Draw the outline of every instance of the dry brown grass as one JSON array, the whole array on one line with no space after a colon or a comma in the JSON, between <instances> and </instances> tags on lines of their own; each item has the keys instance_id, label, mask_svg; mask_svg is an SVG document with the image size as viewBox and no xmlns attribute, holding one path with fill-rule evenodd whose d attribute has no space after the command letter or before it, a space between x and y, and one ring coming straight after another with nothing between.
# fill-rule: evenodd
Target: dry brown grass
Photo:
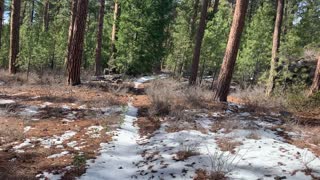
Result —
<instances>
[{"instance_id":1,"label":"dry brown grass","mask_svg":"<svg viewBox=\"0 0 320 180\"><path fill-rule=\"evenodd\" d=\"M175 157L173 159L177 161L183 161L193 156L196 156L200 154L200 153L194 150L189 150L185 151L181 151L177 152Z\"/></svg>"},{"instance_id":2,"label":"dry brown grass","mask_svg":"<svg viewBox=\"0 0 320 180\"><path fill-rule=\"evenodd\" d=\"M227 178L225 173L221 172L209 172L205 170L201 169L197 169L199 170L196 170L196 178L195 176L194 180L226 180L229 178Z\"/></svg>"},{"instance_id":3,"label":"dry brown grass","mask_svg":"<svg viewBox=\"0 0 320 180\"><path fill-rule=\"evenodd\" d=\"M223 137L223 138L216 139L218 140L216 141L221 151L227 151L232 153L233 154L237 153L236 152L235 149L239 146L243 145L243 143L239 141L236 141L230 138Z\"/></svg>"},{"instance_id":4,"label":"dry brown grass","mask_svg":"<svg viewBox=\"0 0 320 180\"><path fill-rule=\"evenodd\" d=\"M5 128L0 128L0 137L2 137L1 140L1 144L4 143L8 143L16 141L19 141L23 139L24 138L24 134L22 130L14 127L3 127Z\"/></svg>"},{"instance_id":5,"label":"dry brown grass","mask_svg":"<svg viewBox=\"0 0 320 180\"><path fill-rule=\"evenodd\" d=\"M257 86L255 87L246 89L232 93L231 96L241 99L242 103L247 107L245 108L249 111L256 112L267 112L271 110L276 110L280 111L284 109L285 109L286 103L286 98L280 95L276 95L271 97L267 97L265 93L265 88L261 86Z\"/></svg>"},{"instance_id":6,"label":"dry brown grass","mask_svg":"<svg viewBox=\"0 0 320 180\"><path fill-rule=\"evenodd\" d=\"M245 138L257 140L261 139L260 135L259 134L255 132L252 132Z\"/></svg>"},{"instance_id":7,"label":"dry brown grass","mask_svg":"<svg viewBox=\"0 0 320 180\"><path fill-rule=\"evenodd\" d=\"M65 82L66 80L64 76L64 74L59 71L55 71L47 70L43 72L39 73L30 72L28 75L26 72L18 72L18 73L14 75L10 75L6 70L1 69L0 72L0 80L10 85L28 85L26 84L35 85L47 85L60 84Z\"/></svg>"},{"instance_id":8,"label":"dry brown grass","mask_svg":"<svg viewBox=\"0 0 320 180\"><path fill-rule=\"evenodd\" d=\"M185 109L199 109L204 108L211 109L216 107L221 108L221 104L213 104L212 102L213 92L208 89L199 87L190 87L186 84L185 84L173 79L170 78L166 79L152 81L146 91L148 96L149 96L152 103L152 107L150 109L150 114L162 116L162 115L175 114L180 113L175 111L181 111Z\"/></svg>"},{"instance_id":9,"label":"dry brown grass","mask_svg":"<svg viewBox=\"0 0 320 180\"><path fill-rule=\"evenodd\" d=\"M240 127L239 122L235 120L230 120L224 119L220 121L218 121L212 125L211 130L213 132L217 132L221 130L225 131L223 132L225 133L229 133L236 129L238 129Z\"/></svg>"}]
</instances>

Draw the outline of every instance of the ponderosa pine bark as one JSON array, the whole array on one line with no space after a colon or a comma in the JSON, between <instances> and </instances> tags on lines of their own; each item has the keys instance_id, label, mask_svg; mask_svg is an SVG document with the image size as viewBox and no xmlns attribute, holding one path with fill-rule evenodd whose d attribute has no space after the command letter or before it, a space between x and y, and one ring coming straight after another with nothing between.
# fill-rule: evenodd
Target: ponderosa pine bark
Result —
<instances>
[{"instance_id":1,"label":"ponderosa pine bark","mask_svg":"<svg viewBox=\"0 0 320 180\"><path fill-rule=\"evenodd\" d=\"M195 39L196 29L196 23L198 15L198 12L200 0L195 0L193 7L193 14L190 20L190 29L191 39L193 43Z\"/></svg>"},{"instance_id":2,"label":"ponderosa pine bark","mask_svg":"<svg viewBox=\"0 0 320 180\"><path fill-rule=\"evenodd\" d=\"M81 64L83 53L84 39L86 24L87 15L88 7L88 1L90 0L78 0L77 11L73 29L73 36L71 42L71 49L69 58L68 63L68 74L69 72L68 79L68 84L73 86L81 84L80 76Z\"/></svg>"},{"instance_id":3,"label":"ponderosa pine bark","mask_svg":"<svg viewBox=\"0 0 320 180\"><path fill-rule=\"evenodd\" d=\"M194 49L192 66L190 79L189 80L189 85L195 85L196 83L199 66L200 58L201 47L205 31L207 14L207 11L209 0L203 0L202 5L201 15L200 20L198 31L196 37L196 41Z\"/></svg>"},{"instance_id":4,"label":"ponderosa pine bark","mask_svg":"<svg viewBox=\"0 0 320 180\"><path fill-rule=\"evenodd\" d=\"M97 39L96 46L95 63L95 75L97 76L101 75L102 71L101 56L102 44L103 26L104 22L105 4L105 0L100 0L100 6L99 15L98 26Z\"/></svg>"},{"instance_id":5,"label":"ponderosa pine bark","mask_svg":"<svg viewBox=\"0 0 320 180\"><path fill-rule=\"evenodd\" d=\"M44 8L43 21L44 22L43 27L44 31L46 31L46 33L49 29L49 9L50 3L49 5L49 0L45 0Z\"/></svg>"},{"instance_id":6,"label":"ponderosa pine bark","mask_svg":"<svg viewBox=\"0 0 320 180\"><path fill-rule=\"evenodd\" d=\"M17 71L17 66L16 62L18 57L19 51L19 42L20 18L21 0L12 0L11 5L11 9L10 36L10 41L9 60L9 73L11 74L15 74Z\"/></svg>"},{"instance_id":7,"label":"ponderosa pine bark","mask_svg":"<svg viewBox=\"0 0 320 180\"><path fill-rule=\"evenodd\" d=\"M3 21L4 7L4 0L0 0L0 49L2 44L1 45L1 41L2 37L1 38L2 27Z\"/></svg>"},{"instance_id":8,"label":"ponderosa pine bark","mask_svg":"<svg viewBox=\"0 0 320 180\"><path fill-rule=\"evenodd\" d=\"M273 37L272 56L272 57L270 65L270 71L269 75L268 84L266 92L266 95L269 96L271 95L273 91L275 86L275 82L276 76L277 74L276 69L279 59L278 55L280 46L281 28L283 19L284 7L284 0L277 0L277 12L275 25Z\"/></svg>"},{"instance_id":9,"label":"ponderosa pine bark","mask_svg":"<svg viewBox=\"0 0 320 180\"><path fill-rule=\"evenodd\" d=\"M310 96L320 91L320 56L319 54L318 61L316 71L314 77L313 83L310 90L309 95Z\"/></svg>"},{"instance_id":10,"label":"ponderosa pine bark","mask_svg":"<svg viewBox=\"0 0 320 180\"><path fill-rule=\"evenodd\" d=\"M71 16L69 24L68 39L67 55L65 60L65 64L67 67L68 70L68 64L69 64L68 62L70 58L72 41L73 36L74 24L77 12L77 8L78 0L72 0L71 7Z\"/></svg>"},{"instance_id":11,"label":"ponderosa pine bark","mask_svg":"<svg viewBox=\"0 0 320 180\"><path fill-rule=\"evenodd\" d=\"M217 88L214 97L215 100L222 101L227 101L227 97L229 92L235 64L240 44L241 37L244 27L245 23L245 19L248 6L249 0L237 0L231 29L224 58L218 79L217 84Z\"/></svg>"},{"instance_id":12,"label":"ponderosa pine bark","mask_svg":"<svg viewBox=\"0 0 320 180\"><path fill-rule=\"evenodd\" d=\"M119 12L119 4L118 0L114 0L114 11L113 24L111 38L111 55L109 64L112 64L114 60L115 62L117 50L116 47L116 38L117 30L118 18L120 13Z\"/></svg>"}]
</instances>

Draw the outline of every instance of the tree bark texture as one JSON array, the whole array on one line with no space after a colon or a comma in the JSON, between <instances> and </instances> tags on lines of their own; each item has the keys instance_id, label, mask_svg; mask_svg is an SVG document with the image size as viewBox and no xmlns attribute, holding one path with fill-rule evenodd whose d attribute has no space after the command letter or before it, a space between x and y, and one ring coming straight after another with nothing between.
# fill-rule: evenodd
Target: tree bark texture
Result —
<instances>
[{"instance_id":1,"label":"tree bark texture","mask_svg":"<svg viewBox=\"0 0 320 180\"><path fill-rule=\"evenodd\" d=\"M80 76L81 64L83 52L84 38L86 25L86 21L88 8L88 0L78 0L77 11L77 12L74 24L73 32L73 36L71 41L71 45L70 58L68 61L69 65L68 66L68 70L69 74L68 79L68 84L73 86L81 84Z\"/></svg>"},{"instance_id":2,"label":"tree bark texture","mask_svg":"<svg viewBox=\"0 0 320 180\"><path fill-rule=\"evenodd\" d=\"M46 33L49 29L49 9L50 3L49 5L49 0L45 0L44 9L43 19L44 25L44 31L46 31Z\"/></svg>"},{"instance_id":3,"label":"tree bark texture","mask_svg":"<svg viewBox=\"0 0 320 180\"><path fill-rule=\"evenodd\" d=\"M2 44L1 45L1 41L2 37L1 38L2 26L3 22L4 8L4 0L0 0L0 49Z\"/></svg>"},{"instance_id":4,"label":"tree bark texture","mask_svg":"<svg viewBox=\"0 0 320 180\"><path fill-rule=\"evenodd\" d=\"M16 62L18 57L19 51L19 40L20 20L20 14L21 4L21 0L12 0L11 5L11 13L10 32L10 41L9 60L9 73L11 74L15 74L17 71L17 66Z\"/></svg>"},{"instance_id":5,"label":"tree bark texture","mask_svg":"<svg viewBox=\"0 0 320 180\"><path fill-rule=\"evenodd\" d=\"M97 39L96 46L95 63L95 75L97 76L101 75L102 71L101 57L102 45L103 27L104 22L105 4L105 0L100 0L100 6L99 15L98 26Z\"/></svg>"},{"instance_id":6,"label":"tree bark texture","mask_svg":"<svg viewBox=\"0 0 320 180\"><path fill-rule=\"evenodd\" d=\"M117 53L116 44L115 46L116 42L117 26L118 22L118 18L120 13L119 12L119 4L118 0L115 0L114 3L114 11L113 24L111 38L111 55L109 64L112 64L113 62L116 58L116 51Z\"/></svg>"},{"instance_id":7,"label":"tree bark texture","mask_svg":"<svg viewBox=\"0 0 320 180\"><path fill-rule=\"evenodd\" d=\"M193 8L193 14L190 20L190 35L192 42L194 42L196 31L196 23L198 15L198 12L200 0L195 0Z\"/></svg>"},{"instance_id":8,"label":"tree bark texture","mask_svg":"<svg viewBox=\"0 0 320 180\"><path fill-rule=\"evenodd\" d=\"M276 69L279 59L278 55L280 46L281 27L282 25L284 9L284 0L277 0L277 12L275 25L273 37L272 56L272 57L270 65L270 71L269 75L268 84L266 92L266 95L269 96L271 95L274 89L275 85L275 81L277 74Z\"/></svg>"},{"instance_id":9,"label":"tree bark texture","mask_svg":"<svg viewBox=\"0 0 320 180\"><path fill-rule=\"evenodd\" d=\"M192 66L190 79L189 80L189 85L195 85L196 83L199 66L200 58L201 47L205 31L207 14L207 11L209 0L203 0L202 5L201 16L198 31L196 37L196 41L194 49Z\"/></svg>"},{"instance_id":10,"label":"tree bark texture","mask_svg":"<svg viewBox=\"0 0 320 180\"><path fill-rule=\"evenodd\" d=\"M318 61L316 71L314 77L313 83L310 90L309 95L310 96L320 91L320 56L319 54Z\"/></svg>"},{"instance_id":11,"label":"tree bark texture","mask_svg":"<svg viewBox=\"0 0 320 180\"><path fill-rule=\"evenodd\" d=\"M66 64L68 70L68 64L69 64L68 62L70 58L70 54L72 42L74 26L76 16L77 12L77 10L78 0L73 0L71 4L71 15L69 26L68 39L67 56L65 60L65 64Z\"/></svg>"},{"instance_id":12,"label":"tree bark texture","mask_svg":"<svg viewBox=\"0 0 320 180\"><path fill-rule=\"evenodd\" d=\"M238 52L240 44L241 37L244 27L245 23L245 19L249 0L237 0L231 29L229 36L229 37L225 54L220 72L217 83L217 88L214 97L215 100L222 101L227 101L227 98L229 91L235 65Z\"/></svg>"}]
</instances>

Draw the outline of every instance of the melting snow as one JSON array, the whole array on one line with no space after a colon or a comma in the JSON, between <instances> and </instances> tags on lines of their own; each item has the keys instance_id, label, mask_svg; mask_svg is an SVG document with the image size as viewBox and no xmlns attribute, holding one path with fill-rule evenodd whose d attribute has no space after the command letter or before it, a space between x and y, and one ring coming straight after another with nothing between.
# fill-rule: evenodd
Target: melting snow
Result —
<instances>
[{"instance_id":1,"label":"melting snow","mask_svg":"<svg viewBox=\"0 0 320 180\"><path fill-rule=\"evenodd\" d=\"M52 105L54 103L49 102L45 102L39 107L43 108L47 108L45 107Z\"/></svg>"},{"instance_id":2,"label":"melting snow","mask_svg":"<svg viewBox=\"0 0 320 180\"><path fill-rule=\"evenodd\" d=\"M147 77L142 77L135 81L134 84L135 86L133 87L137 88L142 84L155 79L157 77L153 76L145 76Z\"/></svg>"},{"instance_id":3,"label":"melting snow","mask_svg":"<svg viewBox=\"0 0 320 180\"><path fill-rule=\"evenodd\" d=\"M66 131L63 135L59 136L55 135L51 138L47 139L38 139L40 140L42 145L46 148L50 148L53 145L61 145L64 141L69 139L73 137L76 133L77 132L71 131Z\"/></svg>"},{"instance_id":4,"label":"melting snow","mask_svg":"<svg viewBox=\"0 0 320 180\"><path fill-rule=\"evenodd\" d=\"M117 136L111 144L101 144L102 147L101 154L92 164L89 160L87 172L79 179L85 179L89 180L94 179L96 180L101 179L129 179L135 174L136 170L134 163L143 159L140 155L139 146L136 141L139 137L137 127L134 126L133 123L136 119L137 109L130 104L128 106L128 110L125 116L124 121L117 133Z\"/></svg>"},{"instance_id":5,"label":"melting snow","mask_svg":"<svg viewBox=\"0 0 320 180\"><path fill-rule=\"evenodd\" d=\"M24 142L18 145L13 147L13 149L18 150L27 146L31 146L32 144L31 145L31 140L30 139L26 139Z\"/></svg>"},{"instance_id":6,"label":"melting snow","mask_svg":"<svg viewBox=\"0 0 320 180\"><path fill-rule=\"evenodd\" d=\"M0 105L6 105L13 104L16 102L12 100L10 100L0 99Z\"/></svg>"},{"instance_id":7,"label":"melting snow","mask_svg":"<svg viewBox=\"0 0 320 180\"><path fill-rule=\"evenodd\" d=\"M24 133L27 133L31 128L31 126L28 126L24 127Z\"/></svg>"},{"instance_id":8,"label":"melting snow","mask_svg":"<svg viewBox=\"0 0 320 180\"><path fill-rule=\"evenodd\" d=\"M88 126L88 131L85 133L88 135L92 138L99 138L100 136L100 130L101 132L104 128L101 126L90 126L89 128Z\"/></svg>"},{"instance_id":9,"label":"melting snow","mask_svg":"<svg viewBox=\"0 0 320 180\"><path fill-rule=\"evenodd\" d=\"M39 109L39 107L35 106L28 106L30 107L26 107L21 113L20 111L20 115L25 116L33 116L37 114Z\"/></svg>"},{"instance_id":10,"label":"melting snow","mask_svg":"<svg viewBox=\"0 0 320 180\"><path fill-rule=\"evenodd\" d=\"M59 158L64 156L70 153L68 152L70 151L64 151L58 154L54 154L47 157L49 159L55 158Z\"/></svg>"}]
</instances>

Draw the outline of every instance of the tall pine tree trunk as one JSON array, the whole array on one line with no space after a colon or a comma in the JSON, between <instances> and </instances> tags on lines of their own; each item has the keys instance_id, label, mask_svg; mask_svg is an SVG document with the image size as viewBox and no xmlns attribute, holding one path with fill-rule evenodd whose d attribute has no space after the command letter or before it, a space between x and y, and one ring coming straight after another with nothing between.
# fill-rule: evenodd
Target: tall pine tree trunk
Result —
<instances>
[{"instance_id":1,"label":"tall pine tree trunk","mask_svg":"<svg viewBox=\"0 0 320 180\"><path fill-rule=\"evenodd\" d=\"M104 21L105 5L105 0L100 0L99 20L98 24L97 41L96 46L95 63L95 75L97 76L101 75L102 71L101 56L102 44L103 26Z\"/></svg>"},{"instance_id":2,"label":"tall pine tree trunk","mask_svg":"<svg viewBox=\"0 0 320 180\"><path fill-rule=\"evenodd\" d=\"M119 4L118 0L115 0L114 3L114 11L113 24L111 38L111 54L110 61L111 62L107 63L112 65L116 58L116 55L117 51L115 43L116 43L117 26L118 22L118 18L120 13L119 12Z\"/></svg>"},{"instance_id":3,"label":"tall pine tree trunk","mask_svg":"<svg viewBox=\"0 0 320 180\"><path fill-rule=\"evenodd\" d=\"M11 9L11 13L10 32L10 42L9 61L9 73L11 74L15 74L17 71L17 66L16 62L18 57L19 51L19 40L20 20L20 14L21 4L21 0L12 0Z\"/></svg>"},{"instance_id":4,"label":"tall pine tree trunk","mask_svg":"<svg viewBox=\"0 0 320 180\"><path fill-rule=\"evenodd\" d=\"M71 13L69 25L68 40L67 55L65 60L65 64L67 67L68 70L68 62L70 58L70 54L72 42L74 26L76 15L77 14L77 10L78 0L72 0L71 7Z\"/></svg>"},{"instance_id":5,"label":"tall pine tree trunk","mask_svg":"<svg viewBox=\"0 0 320 180\"><path fill-rule=\"evenodd\" d=\"M217 83L217 88L215 94L214 99L220 101L227 101L227 97L229 92L233 73L240 44L241 37L244 27L246 14L249 0L237 0L231 29L224 58L222 65Z\"/></svg>"},{"instance_id":6,"label":"tall pine tree trunk","mask_svg":"<svg viewBox=\"0 0 320 180\"><path fill-rule=\"evenodd\" d=\"M68 73L69 71L68 80L68 84L73 86L81 84L80 76L81 64L83 52L84 38L86 25L86 21L88 8L88 1L90 0L78 0L77 11L77 12L74 24L73 32L73 36L71 42L71 49L69 58L68 63Z\"/></svg>"},{"instance_id":7,"label":"tall pine tree trunk","mask_svg":"<svg viewBox=\"0 0 320 180\"><path fill-rule=\"evenodd\" d=\"M205 31L206 24L207 12L208 4L209 0L203 0L202 5L201 16L198 31L196 37L196 42L194 50L192 66L190 79L189 80L189 85L193 85L196 84L197 76L199 67L200 57L201 47Z\"/></svg>"},{"instance_id":8,"label":"tall pine tree trunk","mask_svg":"<svg viewBox=\"0 0 320 180\"><path fill-rule=\"evenodd\" d=\"M316 71L314 77L313 83L310 90L309 95L310 96L320 91L320 56L319 54L318 61Z\"/></svg>"},{"instance_id":9,"label":"tall pine tree trunk","mask_svg":"<svg viewBox=\"0 0 320 180\"><path fill-rule=\"evenodd\" d=\"M190 20L190 35L192 42L194 41L196 32L196 23L198 15L199 4L200 0L195 0L193 8L193 14Z\"/></svg>"},{"instance_id":10,"label":"tall pine tree trunk","mask_svg":"<svg viewBox=\"0 0 320 180\"><path fill-rule=\"evenodd\" d=\"M209 20L211 18L215 18L215 16L219 9L219 2L220 2L219 0L215 0L214 3L213 7L213 11L211 17L208 15L207 19ZM206 67L206 59L202 62L202 66L200 74L200 84L202 83L203 77L205 73ZM211 6L209 3L209 7ZM214 82L214 79L213 80Z\"/></svg>"},{"instance_id":11,"label":"tall pine tree trunk","mask_svg":"<svg viewBox=\"0 0 320 180\"><path fill-rule=\"evenodd\" d=\"M30 23L32 24L34 20L34 16L35 6L35 0L32 0L31 4L31 8L30 19Z\"/></svg>"},{"instance_id":12,"label":"tall pine tree trunk","mask_svg":"<svg viewBox=\"0 0 320 180\"><path fill-rule=\"evenodd\" d=\"M46 31L46 33L49 29L49 9L50 3L49 5L49 0L45 0L44 9L43 19L44 25L43 23L44 28L43 26L44 31Z\"/></svg>"},{"instance_id":13,"label":"tall pine tree trunk","mask_svg":"<svg viewBox=\"0 0 320 180\"><path fill-rule=\"evenodd\" d=\"M266 91L266 95L269 96L271 95L274 89L275 85L275 81L277 74L276 69L279 59L278 55L280 46L280 44L281 28L282 24L284 9L284 0L277 0L277 12L273 38L272 57L270 67L270 71L267 89Z\"/></svg>"},{"instance_id":14,"label":"tall pine tree trunk","mask_svg":"<svg viewBox=\"0 0 320 180\"><path fill-rule=\"evenodd\" d=\"M1 38L2 30L3 19L4 9L4 0L0 0L0 49L2 44L1 45L1 41L2 37Z\"/></svg>"}]
</instances>

